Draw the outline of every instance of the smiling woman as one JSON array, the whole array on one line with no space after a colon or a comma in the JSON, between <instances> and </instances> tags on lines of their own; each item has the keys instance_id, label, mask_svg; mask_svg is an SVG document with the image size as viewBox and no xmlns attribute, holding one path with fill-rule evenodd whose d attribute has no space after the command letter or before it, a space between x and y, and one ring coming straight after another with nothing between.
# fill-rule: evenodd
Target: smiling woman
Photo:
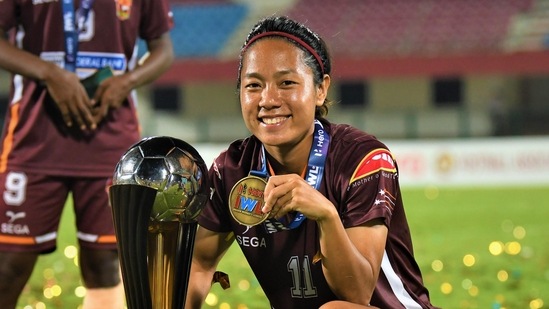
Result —
<instances>
[{"instance_id":1,"label":"smiling woman","mask_svg":"<svg viewBox=\"0 0 549 309\"><path fill-rule=\"evenodd\" d=\"M235 141L215 159L209 173L212 194L199 219L187 298L187 308L200 308L214 281L218 263L235 239L273 308L436 308L431 304L418 266L413 256L412 243L401 197L396 162L387 147L374 137L348 125L331 123L326 118L330 102L327 97L331 81L331 62L325 43L319 36L302 24L285 17L274 16L262 20L253 27L241 49L237 84L243 119L252 136Z\"/></svg>"}]
</instances>

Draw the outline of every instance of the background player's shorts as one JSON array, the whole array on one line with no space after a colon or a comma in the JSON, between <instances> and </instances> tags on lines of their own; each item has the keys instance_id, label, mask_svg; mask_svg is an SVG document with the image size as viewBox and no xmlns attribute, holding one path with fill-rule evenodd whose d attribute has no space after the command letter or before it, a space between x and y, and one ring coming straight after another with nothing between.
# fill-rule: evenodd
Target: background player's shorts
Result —
<instances>
[{"instance_id":1,"label":"background player's shorts","mask_svg":"<svg viewBox=\"0 0 549 309\"><path fill-rule=\"evenodd\" d=\"M59 224L64 206L68 195L72 192L76 221L77 235L80 246L101 249L116 249L116 243L111 209L108 201L107 184L108 178L85 178L48 176L11 171L0 174L0 191L2 195L0 199L0 251L25 252L36 252L47 253L55 250Z\"/></svg>"}]
</instances>

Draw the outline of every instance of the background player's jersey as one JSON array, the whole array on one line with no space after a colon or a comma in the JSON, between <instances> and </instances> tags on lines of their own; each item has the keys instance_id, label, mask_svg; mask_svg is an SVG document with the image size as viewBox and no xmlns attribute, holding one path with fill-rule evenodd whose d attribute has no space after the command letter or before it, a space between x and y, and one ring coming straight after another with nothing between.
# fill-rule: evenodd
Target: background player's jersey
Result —
<instances>
[{"instance_id":1,"label":"background player's jersey","mask_svg":"<svg viewBox=\"0 0 549 309\"><path fill-rule=\"evenodd\" d=\"M131 96L118 110L111 110L95 132L86 132L66 127L57 108L48 96L44 86L33 81L16 75L13 80L9 107L4 125L0 157L0 170L11 169L56 175L81 176L111 176L115 165L124 151L139 139L139 129L134 102ZM171 19L167 0L95 0L86 22L80 31L77 64L77 73L82 78L107 65L111 66L115 74L120 74L132 69L136 62L136 43L138 36L146 40L157 38L171 29ZM2 0L0 4L0 27L10 32L13 42L18 46L44 59L63 66L65 49L64 44L62 1L28 0ZM81 1L75 0L77 8Z\"/></svg>"},{"instance_id":2,"label":"background player's jersey","mask_svg":"<svg viewBox=\"0 0 549 309\"><path fill-rule=\"evenodd\" d=\"M428 292L423 285L419 268L414 259L409 230L405 216L398 183L398 175L396 163L386 146L373 137L346 125L327 124L323 126L331 136L331 140L320 190L337 208L345 228L357 226L376 218L382 218L389 229L388 239L381 271L371 304L383 308L412 308L433 308L428 299ZM315 221L306 219L298 228L287 231L272 232L274 226L267 221L248 230L233 219L228 208L229 193L234 184L248 175L250 170L260 170L261 143L254 136L235 142L215 160L210 171L211 183L215 191L199 219L199 224L207 229L219 232L233 231L237 241L271 303L274 308L317 308L322 304L336 298L328 286L322 271L321 261L314 263L313 258L319 250L319 232Z\"/></svg>"}]
</instances>

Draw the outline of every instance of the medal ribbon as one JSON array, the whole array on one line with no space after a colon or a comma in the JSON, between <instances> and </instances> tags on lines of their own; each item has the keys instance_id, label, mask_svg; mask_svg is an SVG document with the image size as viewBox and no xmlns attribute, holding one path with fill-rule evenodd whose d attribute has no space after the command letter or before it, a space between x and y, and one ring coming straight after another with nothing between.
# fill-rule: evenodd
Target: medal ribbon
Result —
<instances>
[{"instance_id":1,"label":"medal ribbon","mask_svg":"<svg viewBox=\"0 0 549 309\"><path fill-rule=\"evenodd\" d=\"M261 169L260 171L256 170L251 170L249 174L255 176L265 179L265 180L268 179L269 175L268 171L267 170L266 157L265 153L265 149L262 145L261 152L262 150L261 165Z\"/></svg>"},{"instance_id":2,"label":"medal ribbon","mask_svg":"<svg viewBox=\"0 0 549 309\"><path fill-rule=\"evenodd\" d=\"M319 190L325 167L330 139L329 134L324 129L321 122L315 118L315 131L313 143L309 156L308 164L305 175L305 180L317 190ZM275 218L266 220L278 230L288 230L296 228L302 224L306 218L302 213L298 211L290 223L283 219L277 221ZM262 157L261 161L262 167L261 171L250 171L250 174L260 177L267 178L268 176L264 146L262 148ZM270 228L265 229L270 233L275 232Z\"/></svg>"},{"instance_id":3,"label":"medal ribbon","mask_svg":"<svg viewBox=\"0 0 549 309\"><path fill-rule=\"evenodd\" d=\"M78 50L78 36L80 31L86 22L94 0L81 0L79 8L75 15L74 4L73 0L62 0L62 9L63 25L65 49L65 69L74 72L76 71L76 61Z\"/></svg>"}]
</instances>

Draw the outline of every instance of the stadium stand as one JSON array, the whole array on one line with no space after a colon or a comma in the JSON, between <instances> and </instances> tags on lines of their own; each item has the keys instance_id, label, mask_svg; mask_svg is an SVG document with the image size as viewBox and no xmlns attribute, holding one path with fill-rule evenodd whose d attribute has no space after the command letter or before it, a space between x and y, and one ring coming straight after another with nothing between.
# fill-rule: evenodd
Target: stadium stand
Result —
<instances>
[{"instance_id":1,"label":"stadium stand","mask_svg":"<svg viewBox=\"0 0 549 309\"><path fill-rule=\"evenodd\" d=\"M471 0L449 1L425 0L415 1L397 0L387 1L365 0L347 0L335 2L328 0L301 0L287 14L305 20L313 28L320 31L333 47L333 52L338 55L359 56L443 54L490 52L498 51L506 37L513 16L526 12L533 6L533 0L510 0L506 1L490 0Z\"/></svg>"},{"instance_id":2,"label":"stadium stand","mask_svg":"<svg viewBox=\"0 0 549 309\"><path fill-rule=\"evenodd\" d=\"M287 1L275 8L277 13L284 14L304 21L323 35L331 46L335 55L369 57L382 55L387 56L429 55L498 52L504 47L520 48L520 44L509 43L508 34L513 35L513 29L522 29L520 33L531 32L544 34L536 37L539 49L544 46L549 28L547 24L547 15L539 13L541 8L548 7L547 0L466 0L454 1L420 0L416 1L398 0L383 1L371 0L301 0L297 1ZM176 55L181 58L208 57L220 55L236 55L242 37L233 35L245 32L258 17L273 13L272 4L265 9L245 1L213 0L171 0L175 18L178 22L173 32L177 44ZM534 8L537 13L537 18L530 13ZM225 46L230 46L231 52L224 50ZM517 22L521 22L522 26L513 26Z\"/></svg>"},{"instance_id":3,"label":"stadium stand","mask_svg":"<svg viewBox=\"0 0 549 309\"><path fill-rule=\"evenodd\" d=\"M368 0L282 0L278 1L226 0L171 0L176 21L173 32L178 60L173 70L160 79L159 83L170 83L192 79L204 80L210 78L217 80L231 80L234 76L234 62L237 58L242 41L250 27L261 17L275 13L288 15L303 21L319 32L328 42L332 50L332 55L338 62L339 76L350 78L366 78L383 75L438 75L475 73L541 73L549 71L549 65L538 65L542 63L549 63L549 0L414 0L388 0L384 1ZM181 72L177 65L183 65L195 72L191 77ZM522 51L535 52L525 56ZM218 74L211 74L214 69ZM359 69L367 67L367 71Z\"/></svg>"},{"instance_id":4,"label":"stadium stand","mask_svg":"<svg viewBox=\"0 0 549 309\"><path fill-rule=\"evenodd\" d=\"M195 2L179 0L178 3L184 3L188 2L193 4L179 5L173 5L173 11L175 23L175 27L172 32L172 39L177 42L174 46L177 57L189 58L198 57L205 58L214 57L220 54L232 33L247 13L247 6L243 5L210 1L198 4L194 4Z\"/></svg>"}]
</instances>

